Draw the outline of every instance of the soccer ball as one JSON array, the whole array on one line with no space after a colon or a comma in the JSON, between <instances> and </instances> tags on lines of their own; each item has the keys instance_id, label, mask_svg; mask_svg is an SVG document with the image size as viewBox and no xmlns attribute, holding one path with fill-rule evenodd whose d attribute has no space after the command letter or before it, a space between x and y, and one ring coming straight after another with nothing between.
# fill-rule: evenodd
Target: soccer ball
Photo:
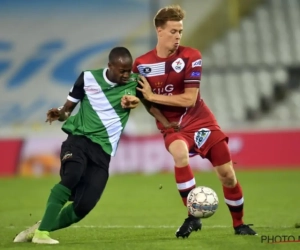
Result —
<instances>
[{"instance_id":1,"label":"soccer ball","mask_svg":"<svg viewBox=\"0 0 300 250\"><path fill-rule=\"evenodd\" d=\"M202 186L198 186L190 191L187 198L187 206L189 213L195 217L200 218L208 218L212 216L215 212L217 210L219 201L218 202L218 197L214 190L208 187Z\"/></svg>"}]
</instances>

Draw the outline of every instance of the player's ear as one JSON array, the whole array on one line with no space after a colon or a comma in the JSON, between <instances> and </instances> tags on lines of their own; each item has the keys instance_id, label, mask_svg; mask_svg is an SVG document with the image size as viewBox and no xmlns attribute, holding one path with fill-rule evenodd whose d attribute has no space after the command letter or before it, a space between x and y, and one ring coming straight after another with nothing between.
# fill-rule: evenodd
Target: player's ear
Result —
<instances>
[{"instance_id":1,"label":"player's ear","mask_svg":"<svg viewBox=\"0 0 300 250\"><path fill-rule=\"evenodd\" d=\"M157 35L160 36L161 36L163 29L162 27L157 27L156 30Z\"/></svg>"}]
</instances>

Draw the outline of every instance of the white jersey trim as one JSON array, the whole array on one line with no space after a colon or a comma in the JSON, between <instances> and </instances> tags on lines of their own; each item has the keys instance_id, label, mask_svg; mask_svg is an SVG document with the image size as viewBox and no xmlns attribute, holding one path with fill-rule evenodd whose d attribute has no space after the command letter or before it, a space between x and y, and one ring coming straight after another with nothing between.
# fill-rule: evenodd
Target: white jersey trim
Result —
<instances>
[{"instance_id":1,"label":"white jersey trim","mask_svg":"<svg viewBox=\"0 0 300 250\"><path fill-rule=\"evenodd\" d=\"M200 80L184 80L184 82L200 82Z\"/></svg>"},{"instance_id":2,"label":"white jersey trim","mask_svg":"<svg viewBox=\"0 0 300 250\"><path fill-rule=\"evenodd\" d=\"M74 103L77 103L81 100L79 99L74 98L69 95L68 94L67 100L68 100Z\"/></svg>"},{"instance_id":3,"label":"white jersey trim","mask_svg":"<svg viewBox=\"0 0 300 250\"><path fill-rule=\"evenodd\" d=\"M103 71L103 76L104 80L112 86L116 86L118 84L113 82L112 82L107 78L106 74L108 70L108 68L105 68Z\"/></svg>"}]
</instances>

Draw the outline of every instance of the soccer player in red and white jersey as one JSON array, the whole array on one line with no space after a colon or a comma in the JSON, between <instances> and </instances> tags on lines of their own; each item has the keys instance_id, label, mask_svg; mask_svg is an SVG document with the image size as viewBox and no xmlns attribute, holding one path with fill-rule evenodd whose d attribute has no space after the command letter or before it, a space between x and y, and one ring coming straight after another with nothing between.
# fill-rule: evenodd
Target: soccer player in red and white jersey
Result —
<instances>
[{"instance_id":1,"label":"soccer player in red and white jersey","mask_svg":"<svg viewBox=\"0 0 300 250\"><path fill-rule=\"evenodd\" d=\"M189 164L189 154L197 154L211 162L215 169L218 177L222 183L225 200L231 214L235 234L242 235L256 235L256 232L243 222L243 208L244 200L241 186L237 180L233 166L228 146L228 138L221 130L214 116L201 97L199 90L202 71L202 60L201 53L193 48L180 46L180 41L182 36L184 12L179 5L161 8L153 19L158 39L156 48L137 58L134 63L133 71L141 74L140 87L138 88L142 93L145 99L143 102L148 111L156 118L157 127L163 132L166 148L173 157L175 165L175 178L179 192L185 206L189 191L196 186L194 175ZM201 220L189 215L176 233L177 237L188 237L192 231L200 230L202 226ZM171 128L165 129L165 124L179 124L180 131ZM166 118L164 122L161 114Z\"/></svg>"}]
</instances>

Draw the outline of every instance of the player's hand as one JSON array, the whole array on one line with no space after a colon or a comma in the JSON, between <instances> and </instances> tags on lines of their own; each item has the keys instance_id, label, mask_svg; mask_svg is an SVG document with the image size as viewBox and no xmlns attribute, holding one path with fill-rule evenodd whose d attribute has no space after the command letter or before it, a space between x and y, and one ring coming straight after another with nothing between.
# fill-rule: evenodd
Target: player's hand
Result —
<instances>
[{"instance_id":1,"label":"player's hand","mask_svg":"<svg viewBox=\"0 0 300 250\"><path fill-rule=\"evenodd\" d=\"M172 129L176 132L180 131L180 124L177 122L170 122L166 124L163 124L163 125L166 130L171 129Z\"/></svg>"},{"instance_id":2,"label":"player's hand","mask_svg":"<svg viewBox=\"0 0 300 250\"><path fill-rule=\"evenodd\" d=\"M133 109L137 107L140 101L136 96L128 95L124 95L121 100L121 104L122 108L128 108Z\"/></svg>"},{"instance_id":3,"label":"player's hand","mask_svg":"<svg viewBox=\"0 0 300 250\"><path fill-rule=\"evenodd\" d=\"M60 112L58 108L53 108L49 110L48 110L47 114L47 118L45 122L49 122L50 124L54 121L58 120L60 117Z\"/></svg>"},{"instance_id":4,"label":"player's hand","mask_svg":"<svg viewBox=\"0 0 300 250\"><path fill-rule=\"evenodd\" d=\"M142 88L138 87L137 86L137 90L141 91L143 95L146 100L151 101L151 97L155 94L152 91L151 87L146 78L145 77L140 75L138 81L141 87Z\"/></svg>"}]
</instances>

